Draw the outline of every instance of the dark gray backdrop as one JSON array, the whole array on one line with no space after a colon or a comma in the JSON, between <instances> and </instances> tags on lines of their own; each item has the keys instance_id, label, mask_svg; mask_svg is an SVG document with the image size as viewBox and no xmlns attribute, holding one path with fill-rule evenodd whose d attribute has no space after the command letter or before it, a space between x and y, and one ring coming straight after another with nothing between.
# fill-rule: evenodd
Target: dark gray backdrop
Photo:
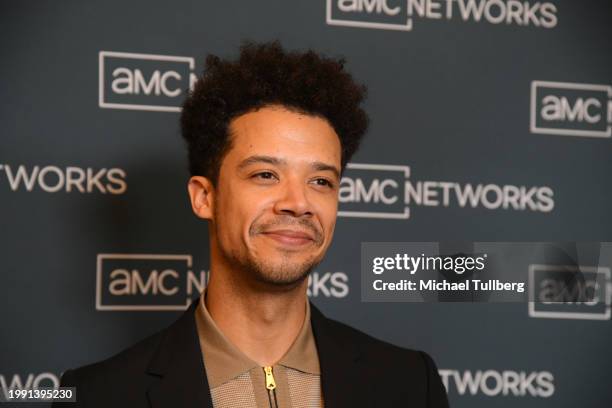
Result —
<instances>
[{"instance_id":1,"label":"dark gray backdrop","mask_svg":"<svg viewBox=\"0 0 612 408\"><path fill-rule=\"evenodd\" d=\"M310 297L327 314L389 342L431 352L444 376L453 407L605 407L612 403L610 341L612 333L609 317L569 312L555 319L530 315L527 304L369 303L360 302L359 250L364 241L612 241L611 150L609 100L612 96L611 9L607 2L425 1L349 2L327 1L180 1L168 2L4 1L0 22L2 96L0 154L1 297L0 378L2 388L54 385L63 370L105 358L177 319L180 307L189 299L188 283L207 274L207 226L192 216L186 193L187 175L184 149L178 134L178 108L191 74L200 74L206 53L235 57L240 41L280 39L287 48L313 48L333 56L346 56L350 71L369 86L368 110L373 124L353 163L409 166L410 173L376 169L347 171L347 178L392 177L400 186L383 192L397 195L397 202L341 202L340 210L362 215L339 217L334 244L313 278ZM552 209L524 203L522 209L495 203L497 191L507 186L552 190ZM144 280L159 276L157 294L112 294L108 285L116 269L134 270ZM415 185L428 181L454 183L446 205L439 186L434 200L404 203L403 184L407 179ZM462 205L453 190L494 184L486 198ZM542 104L565 107L555 118L542 116ZM128 94L123 81L115 93L111 82L122 75L136 84ZM409 206L409 218L381 218L380 213L402 213ZM527 267L517 269L517 278L527 275Z\"/></svg>"}]
</instances>

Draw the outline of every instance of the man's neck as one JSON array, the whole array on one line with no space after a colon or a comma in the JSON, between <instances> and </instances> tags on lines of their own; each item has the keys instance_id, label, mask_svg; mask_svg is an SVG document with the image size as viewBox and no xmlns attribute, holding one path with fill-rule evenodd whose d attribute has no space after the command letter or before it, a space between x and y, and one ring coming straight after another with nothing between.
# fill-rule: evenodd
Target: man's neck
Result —
<instances>
[{"instance_id":1,"label":"man's neck","mask_svg":"<svg viewBox=\"0 0 612 408\"><path fill-rule=\"evenodd\" d=\"M263 366L273 365L283 357L298 335L304 323L307 298L307 278L298 286L288 290L266 290L260 285L256 288L238 279L231 279L238 275L226 270L212 272L206 291L206 306L215 323L221 331L233 344L250 358Z\"/></svg>"}]
</instances>

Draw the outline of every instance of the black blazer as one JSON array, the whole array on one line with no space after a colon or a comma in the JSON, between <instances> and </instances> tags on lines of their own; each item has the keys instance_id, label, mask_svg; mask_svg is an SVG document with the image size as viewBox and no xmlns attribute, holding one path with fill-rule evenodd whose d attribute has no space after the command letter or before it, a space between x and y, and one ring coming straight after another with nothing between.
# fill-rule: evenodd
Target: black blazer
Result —
<instances>
[{"instance_id":1,"label":"black blazer","mask_svg":"<svg viewBox=\"0 0 612 408\"><path fill-rule=\"evenodd\" d=\"M62 375L61 386L76 387L77 403L54 403L52 407L148 408L175 407L212 408L212 403L196 328L194 312L200 299L196 299L177 321L164 330L150 336L107 360L75 369L68 370ZM379 340L344 324L326 317L311 303L311 322L320 360L322 392L325 408L352 407L448 407L446 393L433 360L424 352L402 348Z\"/></svg>"}]
</instances>

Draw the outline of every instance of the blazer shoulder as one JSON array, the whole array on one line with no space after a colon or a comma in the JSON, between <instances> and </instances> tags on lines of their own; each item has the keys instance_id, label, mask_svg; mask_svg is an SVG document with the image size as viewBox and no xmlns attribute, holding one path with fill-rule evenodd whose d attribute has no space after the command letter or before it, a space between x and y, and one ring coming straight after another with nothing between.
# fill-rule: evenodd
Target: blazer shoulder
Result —
<instances>
[{"instance_id":1,"label":"blazer shoulder","mask_svg":"<svg viewBox=\"0 0 612 408\"><path fill-rule=\"evenodd\" d=\"M344 323L328 318L328 327L331 335L344 344L351 344L360 350L360 359L362 366L367 367L368 372L375 382L384 382L388 387L398 390L397 396L403 401L411 399L415 402L415 406L424 406L434 408L448 408L448 402L445 388L439 375L437 366L432 357L424 351L403 347L384 341Z\"/></svg>"},{"instance_id":2,"label":"blazer shoulder","mask_svg":"<svg viewBox=\"0 0 612 408\"><path fill-rule=\"evenodd\" d=\"M362 352L373 352L391 355L401 355L422 360L423 358L420 354L423 352L409 348L399 346L375 337L367 333L349 325L333 319L327 318L329 325L331 335L343 342L350 342L358 347Z\"/></svg>"},{"instance_id":3,"label":"blazer shoulder","mask_svg":"<svg viewBox=\"0 0 612 408\"><path fill-rule=\"evenodd\" d=\"M123 406L120 401L130 401L133 396L146 389L149 380L145 374L148 363L164 335L165 329L145 338L110 357L97 362L71 369L66 370L61 377L60 386L65 387L76 387L77 403L53 402L52 408L74 407ZM133 407L140 406L134 400Z\"/></svg>"},{"instance_id":4,"label":"blazer shoulder","mask_svg":"<svg viewBox=\"0 0 612 408\"><path fill-rule=\"evenodd\" d=\"M67 370L62 377L62 386L74 386L77 384L70 384L64 385L64 383L74 383L92 385L108 386L111 378L116 381L117 377L123 377L128 376L134 379L134 374L144 374L150 360L165 334L165 329L164 329L145 338L117 353L103 360L75 368Z\"/></svg>"}]
</instances>

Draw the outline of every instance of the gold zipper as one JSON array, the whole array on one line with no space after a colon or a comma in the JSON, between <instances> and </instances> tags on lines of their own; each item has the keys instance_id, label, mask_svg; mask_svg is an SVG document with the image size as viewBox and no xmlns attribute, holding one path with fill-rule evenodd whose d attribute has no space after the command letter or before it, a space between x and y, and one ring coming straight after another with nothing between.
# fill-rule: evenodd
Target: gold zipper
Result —
<instances>
[{"instance_id":1,"label":"gold zipper","mask_svg":"<svg viewBox=\"0 0 612 408\"><path fill-rule=\"evenodd\" d=\"M262 368L264 368L266 380L266 387L268 390L272 390L276 388L276 385L274 377L272 371L272 367L270 366L266 366Z\"/></svg>"},{"instance_id":2,"label":"gold zipper","mask_svg":"<svg viewBox=\"0 0 612 408\"><path fill-rule=\"evenodd\" d=\"M272 370L272 366L263 367L265 374L266 383L266 387L268 391L268 395L271 408L277 408L278 404L275 392L276 384Z\"/></svg>"}]
</instances>

